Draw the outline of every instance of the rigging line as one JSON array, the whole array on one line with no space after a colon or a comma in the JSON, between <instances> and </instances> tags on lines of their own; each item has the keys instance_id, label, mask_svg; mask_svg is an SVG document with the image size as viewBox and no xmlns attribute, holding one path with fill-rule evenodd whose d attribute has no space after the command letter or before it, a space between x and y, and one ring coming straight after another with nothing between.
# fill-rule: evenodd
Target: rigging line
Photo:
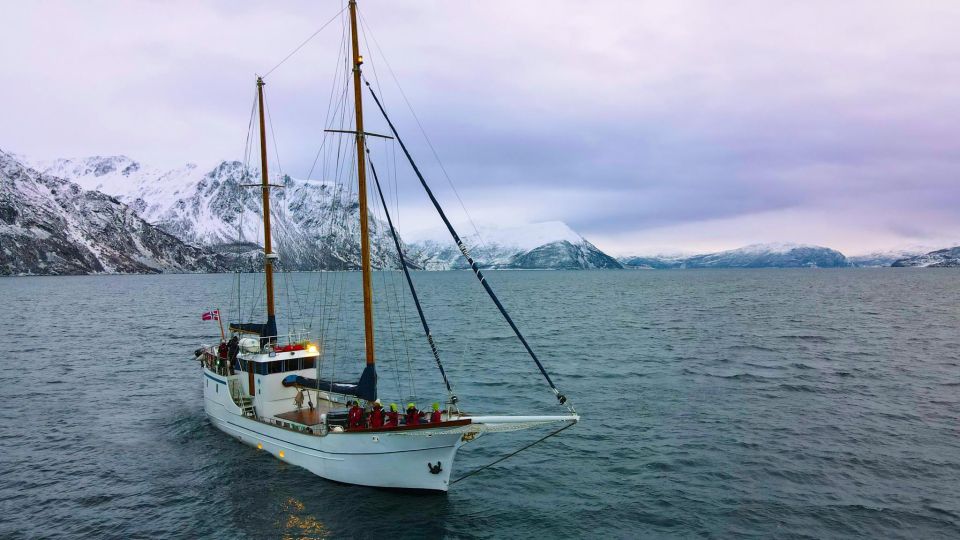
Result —
<instances>
[{"instance_id":1,"label":"rigging line","mask_svg":"<svg viewBox=\"0 0 960 540\"><path fill-rule=\"evenodd\" d=\"M408 269L399 238L394 227L382 189L372 159L368 160L388 224L393 241L397 250L399 261L415 304L425 335L452 402L456 404L458 400L452 389L443 367L437 347L429 327L413 282ZM365 151L370 155L369 147Z\"/></svg>"},{"instance_id":2,"label":"rigging line","mask_svg":"<svg viewBox=\"0 0 960 540\"><path fill-rule=\"evenodd\" d=\"M324 29L341 15L346 8L345 5L341 10L336 13L332 18L325 23L292 51L282 60L261 77L265 78L278 68L321 32Z\"/></svg>"},{"instance_id":3,"label":"rigging line","mask_svg":"<svg viewBox=\"0 0 960 540\"><path fill-rule=\"evenodd\" d=\"M333 74L324 120L324 126L329 125L331 118L335 118L339 110L339 100L336 100L339 77L341 72L340 67L340 58L346 38L346 33L342 31L340 44L334 65ZM326 181L329 149L326 145L328 139L325 133L321 133L322 140L306 179L311 180L320 158L324 157L321 168L321 181ZM316 281L316 293L310 310L308 330L312 331L314 318L317 313L317 302L321 298L320 289L326 290L329 279L321 269ZM324 331L323 313L326 308L321 304L319 338L323 339ZM321 258L324 252L319 249ZM343 21L341 16L341 25L343 28ZM326 146L327 154L323 153ZM336 187L336 181L332 185ZM323 227L321 223L321 233Z\"/></svg>"},{"instance_id":4,"label":"rigging line","mask_svg":"<svg viewBox=\"0 0 960 540\"><path fill-rule=\"evenodd\" d=\"M391 272L392 282L394 285L394 294L400 307L401 331L408 372L413 380L413 361L410 351L410 341L406 336L407 320L408 310L406 302L406 295L400 291L402 286L397 286L396 281L402 278ZM392 167L387 167L388 195L390 192L389 188L392 182L394 189L394 201L396 205L394 214L397 218L398 227L400 223L399 200L396 190L396 168L395 151L393 157ZM384 154L388 160L391 154L387 149L391 150L395 149L395 144L392 140L380 139L385 149ZM410 385L416 390L415 389L415 384ZM402 264L398 258L398 264Z\"/></svg>"},{"instance_id":5,"label":"rigging line","mask_svg":"<svg viewBox=\"0 0 960 540\"><path fill-rule=\"evenodd\" d=\"M265 95L264 99L265 109L267 114L268 124L270 128L270 133L273 140L276 160L277 160L277 174L282 181L284 175L282 166L280 160L278 150L279 143L275 135L274 128L272 122L272 118L270 111L268 100Z\"/></svg>"},{"instance_id":6,"label":"rigging line","mask_svg":"<svg viewBox=\"0 0 960 540\"><path fill-rule=\"evenodd\" d=\"M399 373L400 353L393 327L397 326L397 332L407 364L407 373L410 380L411 395L417 396L415 379L405 328L404 314L400 306L402 295L398 294L397 275L387 265L393 263L385 254L390 250L384 245L388 242L386 228L379 225L383 222L379 209L374 203L373 212L377 229L376 236L376 247L381 256L383 264L379 273L383 284L383 296L386 302L387 318L389 322L391 350L398 375ZM373 183L369 184L368 189L371 200L375 199ZM394 314L390 304L391 300L396 311L396 321L394 321ZM372 161L369 149L365 147L368 157ZM398 393L402 395L402 391L398 386Z\"/></svg>"},{"instance_id":7,"label":"rigging line","mask_svg":"<svg viewBox=\"0 0 960 540\"><path fill-rule=\"evenodd\" d=\"M390 303L391 297L390 293L392 282L388 282L387 270L380 266L378 273L382 286L384 303L381 312L385 317L378 316L378 322L386 326L390 344L389 351L392 355L392 361L395 366L400 365L397 343L397 339L394 327L398 326L401 331L403 326L395 323L393 310ZM373 232L373 250L383 255L384 234L382 230ZM371 214L371 221L375 224L381 220L378 209L374 203ZM388 358L387 351L383 351L382 360ZM368 185L368 191L373 192L373 185ZM401 335L401 341L406 336ZM370 199L374 198L371 192ZM396 300L396 294L392 299ZM384 342L380 340L381 346ZM397 308L399 304L394 304Z\"/></svg>"},{"instance_id":8,"label":"rigging line","mask_svg":"<svg viewBox=\"0 0 960 540\"><path fill-rule=\"evenodd\" d=\"M335 116L338 105L335 105L334 98L340 71L339 67L340 61L340 56L338 51L334 72L333 82L330 87L330 93L328 97L328 102L323 126L327 125L331 117L331 108L333 108L333 113ZM321 136L322 141L307 177L308 180L312 178L312 174L323 150L325 142L328 140L325 134ZM341 39L342 44L346 39L346 34L344 33Z\"/></svg>"},{"instance_id":9,"label":"rigging line","mask_svg":"<svg viewBox=\"0 0 960 540\"><path fill-rule=\"evenodd\" d=\"M334 96L337 84L337 80L340 70L335 68L334 73L334 81L331 88L324 125L330 123L331 113L335 118L339 109L339 104L334 101ZM330 276L325 276L322 270L317 279L317 293L314 297L314 301L310 313L310 318L309 329L312 329L314 316L317 310L317 302L320 297L320 291L322 287L325 293ZM313 172L321 155L324 155L323 163L321 173L321 181L326 181L328 169L327 164L326 154L323 154L325 145L328 139L324 134L319 148L308 176L308 180L312 179ZM322 316L324 308L321 304L321 323L320 332L322 337L323 329L323 321ZM333 194L331 191L330 201L332 204L333 198ZM337 184L335 179L333 183L334 190ZM339 67L339 56L336 63ZM320 251L321 258L323 254L321 249Z\"/></svg>"},{"instance_id":10,"label":"rigging line","mask_svg":"<svg viewBox=\"0 0 960 540\"><path fill-rule=\"evenodd\" d=\"M463 211L474 230L480 245L486 247L485 243L480 232L461 197L431 141L405 93L400 83L398 78L370 27L365 21L362 12L358 11L361 23L372 38L390 73L408 109L416 122L421 133L427 143L443 174L454 193ZM379 81L376 82L379 90Z\"/></svg>"},{"instance_id":11,"label":"rigging line","mask_svg":"<svg viewBox=\"0 0 960 540\"><path fill-rule=\"evenodd\" d=\"M538 440L523 447L518 450L507 455L489 464L468 473L450 482L450 485L454 484L501 462L537 444L544 441L549 438L554 436L576 424L577 423L571 421L569 424L545 436Z\"/></svg>"},{"instance_id":12,"label":"rigging line","mask_svg":"<svg viewBox=\"0 0 960 540\"><path fill-rule=\"evenodd\" d=\"M470 255L462 240L453 227L406 147L389 117L386 113L376 94L367 81L366 85L379 109L394 135L424 189L458 247L461 253L465 258L476 276L487 293L537 366L559 401L560 405L564 405L567 399L555 385L537 356L483 275L477 264Z\"/></svg>"},{"instance_id":13,"label":"rigging line","mask_svg":"<svg viewBox=\"0 0 960 540\"><path fill-rule=\"evenodd\" d=\"M244 213L241 208L237 231L236 256L234 263L234 267L236 274L236 278L235 283L237 295L237 323L242 322L241 267L240 268L241 252L244 237L243 233ZM249 168L249 162L252 146L252 135L257 103L257 91L254 92L248 124L248 131L246 137L243 157L244 159L242 175L245 181Z\"/></svg>"}]
</instances>

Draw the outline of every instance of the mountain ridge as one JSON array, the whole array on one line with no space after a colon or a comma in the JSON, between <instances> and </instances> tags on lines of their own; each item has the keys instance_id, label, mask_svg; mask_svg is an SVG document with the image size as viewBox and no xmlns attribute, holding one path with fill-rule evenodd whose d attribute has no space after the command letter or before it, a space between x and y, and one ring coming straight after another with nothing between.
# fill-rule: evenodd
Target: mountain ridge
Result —
<instances>
[{"instance_id":1,"label":"mountain ridge","mask_svg":"<svg viewBox=\"0 0 960 540\"><path fill-rule=\"evenodd\" d=\"M42 173L24 164L12 154L0 149L0 275L48 275L114 273L206 272L226 271L226 260L199 247L185 242L140 218L134 210L117 199L95 190L86 190L77 184L55 176Z\"/></svg>"},{"instance_id":2,"label":"mountain ridge","mask_svg":"<svg viewBox=\"0 0 960 540\"><path fill-rule=\"evenodd\" d=\"M262 245L259 191L243 188L244 184L258 183L258 169L245 167L240 161L223 160L208 167L192 163L166 171L148 167L124 155L57 159L38 163L45 173L63 176L88 189L100 190L135 209L143 218L179 238L225 256L246 269L257 269L263 260L254 245ZM295 179L285 174L271 181L285 186L272 194L273 237L280 256L280 267L290 270L350 270L359 268L359 203L353 188L328 181ZM476 261L484 268L562 269L622 269L622 265L560 221L552 221L513 227L486 228L482 234L463 237ZM411 267L438 270L466 268L466 262L450 240L427 240L411 246L400 240ZM399 264L387 224L370 215L372 265L376 268L397 268Z\"/></svg>"}]
</instances>

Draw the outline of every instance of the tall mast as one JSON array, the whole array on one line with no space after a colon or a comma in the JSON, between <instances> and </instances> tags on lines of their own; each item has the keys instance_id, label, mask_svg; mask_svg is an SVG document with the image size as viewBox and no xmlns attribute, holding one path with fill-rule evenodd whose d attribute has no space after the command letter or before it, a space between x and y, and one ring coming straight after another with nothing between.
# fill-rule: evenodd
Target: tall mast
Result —
<instances>
[{"instance_id":1,"label":"tall mast","mask_svg":"<svg viewBox=\"0 0 960 540\"><path fill-rule=\"evenodd\" d=\"M365 170L366 168L364 146L365 148L362 108L361 67L363 60L359 51L357 25L356 0L349 0L353 57L353 76L355 100L356 138L360 222L361 234L361 248L365 338L366 364L370 366L375 364L373 318L373 303L371 278L367 194Z\"/></svg>"},{"instance_id":2,"label":"tall mast","mask_svg":"<svg viewBox=\"0 0 960 540\"><path fill-rule=\"evenodd\" d=\"M272 250L270 206L267 155L264 115L263 81L262 77L257 77L259 112L261 164L262 180L262 198L264 233L264 264L266 288L267 323L263 333L269 337L277 335L276 326L274 298L273 269L273 261L276 257Z\"/></svg>"}]
</instances>

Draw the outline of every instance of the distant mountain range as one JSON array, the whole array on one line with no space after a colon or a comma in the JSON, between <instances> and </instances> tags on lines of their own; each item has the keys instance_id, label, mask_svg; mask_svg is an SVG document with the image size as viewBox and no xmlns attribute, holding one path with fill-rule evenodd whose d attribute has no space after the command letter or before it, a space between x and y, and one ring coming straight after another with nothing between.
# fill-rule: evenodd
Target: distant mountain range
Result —
<instances>
[{"instance_id":1,"label":"distant mountain range","mask_svg":"<svg viewBox=\"0 0 960 540\"><path fill-rule=\"evenodd\" d=\"M0 274L48 274L202 272L260 269L262 264L259 190L243 186L259 182L259 172L236 161L222 161L205 167L193 164L169 170L149 168L125 156L100 156L29 163L15 155L0 151ZM828 247L793 244L760 244L708 254L611 257L562 222L552 221L512 227L486 227L463 236L471 255L482 268L521 269L821 268L881 266L960 266L960 247L930 252L897 251L849 257ZM274 241L279 247L281 267L290 270L338 270L359 268L359 209L355 189L338 183L280 177L272 180L285 188L272 192ZM410 266L430 270L465 269L467 263L451 240L444 238L401 243ZM370 216L372 263L376 268L396 268L399 263L385 222Z\"/></svg>"},{"instance_id":2,"label":"distant mountain range","mask_svg":"<svg viewBox=\"0 0 960 540\"><path fill-rule=\"evenodd\" d=\"M68 179L87 189L107 193L135 210L142 218L182 240L241 261L238 266L248 269L262 268L263 229L260 208L261 190L243 186L260 183L259 170L246 168L239 161L223 161L206 168L191 164L167 171L149 168L124 156L98 156L80 159L61 159L37 165L46 174ZM331 182L299 180L284 176L271 180L284 186L271 192L272 237L280 258L280 267L289 270L330 270L357 269L360 265L359 228L359 205L355 189ZM395 248L385 238L389 233L386 223L371 216L369 220L371 236L372 265L378 268L398 266Z\"/></svg>"},{"instance_id":3,"label":"distant mountain range","mask_svg":"<svg viewBox=\"0 0 960 540\"><path fill-rule=\"evenodd\" d=\"M75 183L38 171L23 164L13 155L0 151L0 275L21 274L153 273L158 272L215 272L228 270L227 261L221 256L184 241L141 218L135 211L115 198L97 191L86 190Z\"/></svg>"},{"instance_id":4,"label":"distant mountain range","mask_svg":"<svg viewBox=\"0 0 960 540\"><path fill-rule=\"evenodd\" d=\"M663 256L628 256L617 259L627 268L643 269L698 268L835 268L847 267L960 266L960 247L936 251L925 254L916 251L902 250L846 257L838 251L826 247L795 244L756 244L737 249L713 253L681 256L677 255Z\"/></svg>"},{"instance_id":5,"label":"distant mountain range","mask_svg":"<svg viewBox=\"0 0 960 540\"><path fill-rule=\"evenodd\" d=\"M894 261L891 266L898 267L960 267L960 247L952 247L952 248L937 250L924 254L907 257Z\"/></svg>"},{"instance_id":6,"label":"distant mountain range","mask_svg":"<svg viewBox=\"0 0 960 540\"><path fill-rule=\"evenodd\" d=\"M514 227L484 228L463 237L465 244L471 246L470 253L479 266L485 268L508 269L619 269L623 267L617 260L606 254L562 222L554 221ZM409 248L411 259L421 268L432 270L468 269L466 261L450 239L440 240L429 240L412 243Z\"/></svg>"},{"instance_id":7,"label":"distant mountain range","mask_svg":"<svg viewBox=\"0 0 960 540\"><path fill-rule=\"evenodd\" d=\"M169 170L153 169L125 156L100 156L56 160L29 165L22 159L4 152L1 193L9 204L0 207L0 238L4 238L0 274L61 274L131 272L197 272L262 269L262 233L259 190L243 186L259 183L259 172L236 161L223 161L206 167L192 164ZM355 188L332 182L295 179L285 175L272 181L284 185L272 193L273 240L280 257L280 267L289 270L336 270L360 268L359 205ZM569 269L622 268L618 262L559 221L504 229L486 229L483 233L463 236L480 267L512 269ZM87 199L111 202L113 213L122 214L108 231L89 222L105 212L60 207L59 218L66 223L77 222L73 249L58 249L58 238L44 237L43 227L57 222L53 217L32 216L31 211L59 205L50 189L45 190L25 185L29 182L70 187L73 205ZM466 268L465 262L451 240L429 240L409 246L400 241L411 267L438 270ZM370 216L372 263L375 268L397 268L399 263L386 222ZM117 238L140 237L149 234L162 234L166 241L124 241Z\"/></svg>"},{"instance_id":8,"label":"distant mountain range","mask_svg":"<svg viewBox=\"0 0 960 540\"><path fill-rule=\"evenodd\" d=\"M826 247L792 244L756 244L737 249L699 255L664 257L626 257L619 259L626 267L659 269L666 268L777 268L831 268L852 266L842 253Z\"/></svg>"}]
</instances>

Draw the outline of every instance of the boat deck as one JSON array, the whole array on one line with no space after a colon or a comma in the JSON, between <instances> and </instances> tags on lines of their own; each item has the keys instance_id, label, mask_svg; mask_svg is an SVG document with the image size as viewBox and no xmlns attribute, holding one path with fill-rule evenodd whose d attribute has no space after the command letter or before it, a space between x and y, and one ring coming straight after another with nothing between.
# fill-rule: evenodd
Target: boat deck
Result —
<instances>
[{"instance_id":1,"label":"boat deck","mask_svg":"<svg viewBox=\"0 0 960 540\"><path fill-rule=\"evenodd\" d=\"M307 426L313 426L321 423L320 415L327 412L332 409L326 407L318 406L312 409L304 408L299 410L295 410L275 415L275 418L282 420Z\"/></svg>"},{"instance_id":2,"label":"boat deck","mask_svg":"<svg viewBox=\"0 0 960 540\"><path fill-rule=\"evenodd\" d=\"M451 420L433 424L429 423L424 423L410 426L403 424L393 427L387 427L373 428L369 427L355 428L349 428L345 432L375 432L415 430L458 427L471 424L471 420L467 418ZM305 408L274 415L276 419L297 424L304 426L314 426L321 423L320 415L331 409L328 408L319 407L312 409Z\"/></svg>"}]
</instances>

